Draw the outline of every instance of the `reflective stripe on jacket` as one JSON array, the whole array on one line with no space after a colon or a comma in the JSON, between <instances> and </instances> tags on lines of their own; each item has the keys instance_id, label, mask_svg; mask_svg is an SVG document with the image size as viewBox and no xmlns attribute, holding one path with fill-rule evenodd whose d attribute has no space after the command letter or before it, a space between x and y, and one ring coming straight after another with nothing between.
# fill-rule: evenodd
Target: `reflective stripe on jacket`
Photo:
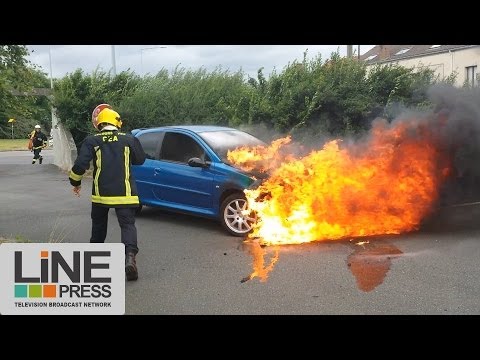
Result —
<instances>
[{"instance_id":1,"label":"reflective stripe on jacket","mask_svg":"<svg viewBox=\"0 0 480 360\"><path fill-rule=\"evenodd\" d=\"M139 202L135 180L131 172L131 165L139 165L144 163L146 156L138 139L130 135L116 131L103 131L97 134L88 136L84 141L74 165L69 175L70 183L74 186L80 186L83 175L88 168L92 159L94 164L92 194L92 202L101 205L112 207L121 207L138 206Z\"/></svg>"}]
</instances>

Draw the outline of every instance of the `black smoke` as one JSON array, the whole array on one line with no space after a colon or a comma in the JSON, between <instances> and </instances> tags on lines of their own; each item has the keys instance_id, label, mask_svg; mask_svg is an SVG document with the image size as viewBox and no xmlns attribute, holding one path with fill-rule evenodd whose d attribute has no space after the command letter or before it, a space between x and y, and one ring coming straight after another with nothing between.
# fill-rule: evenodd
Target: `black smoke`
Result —
<instances>
[{"instance_id":1,"label":"black smoke","mask_svg":"<svg viewBox=\"0 0 480 360\"><path fill-rule=\"evenodd\" d=\"M412 109L400 104L389 104L388 113L395 119L390 122L382 118L378 118L372 121L370 130L380 123L390 123L391 127L400 122L409 121L413 135L418 134L418 130L431 132L438 139L436 143L440 152L448 154L452 162L452 170L447 182L442 186L439 206L446 206L455 204L480 201L480 88L458 88L448 85L435 85L428 90L428 98L430 103L427 109ZM305 156L312 150L320 150L327 141L339 138L322 131L319 124L316 128L312 125L296 128L287 133L281 133L266 125L257 124L250 126L245 126L241 128L268 143L283 136L291 135L293 140L291 144L282 148L283 152L293 155L297 158ZM342 138L342 146L354 146L357 152L362 152L362 145L368 146L371 131L366 130Z\"/></svg>"},{"instance_id":2,"label":"black smoke","mask_svg":"<svg viewBox=\"0 0 480 360\"><path fill-rule=\"evenodd\" d=\"M431 122L432 126L445 119L446 121L442 124L441 145L451 154L453 162L453 172L442 190L441 204L448 205L459 203L480 201L480 88L457 88L445 85L443 86L435 86L430 89L428 95L434 107L432 116L436 121Z\"/></svg>"}]
</instances>

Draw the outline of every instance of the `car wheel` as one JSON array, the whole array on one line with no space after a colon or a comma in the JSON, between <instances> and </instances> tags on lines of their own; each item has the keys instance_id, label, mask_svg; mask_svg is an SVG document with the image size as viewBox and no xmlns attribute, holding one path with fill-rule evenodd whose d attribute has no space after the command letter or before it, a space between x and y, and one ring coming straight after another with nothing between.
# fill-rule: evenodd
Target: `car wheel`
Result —
<instances>
[{"instance_id":1,"label":"car wheel","mask_svg":"<svg viewBox=\"0 0 480 360\"><path fill-rule=\"evenodd\" d=\"M221 222L224 228L232 235L241 237L244 236L252 230L252 224L257 220L253 212L248 211L248 204L245 196L241 193L234 193L225 198L221 205L220 212L221 218Z\"/></svg>"},{"instance_id":2,"label":"car wheel","mask_svg":"<svg viewBox=\"0 0 480 360\"><path fill-rule=\"evenodd\" d=\"M135 214L136 216L140 215L141 211L142 211L143 205L140 204L135 210Z\"/></svg>"}]
</instances>

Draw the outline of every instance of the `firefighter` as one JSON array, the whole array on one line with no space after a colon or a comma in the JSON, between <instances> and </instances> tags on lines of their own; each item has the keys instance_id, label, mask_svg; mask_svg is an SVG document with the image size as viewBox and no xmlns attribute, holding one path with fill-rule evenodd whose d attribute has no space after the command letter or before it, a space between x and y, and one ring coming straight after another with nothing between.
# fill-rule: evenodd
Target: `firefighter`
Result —
<instances>
[{"instance_id":1,"label":"firefighter","mask_svg":"<svg viewBox=\"0 0 480 360\"><path fill-rule=\"evenodd\" d=\"M37 159L39 160L39 164L42 164L43 158L40 154L41 150L45 148L47 145L47 136L43 133L41 131L41 126L39 125L35 125L35 130L30 134L30 138L32 141L32 151L34 152L34 156L31 164L35 164Z\"/></svg>"},{"instance_id":2,"label":"firefighter","mask_svg":"<svg viewBox=\"0 0 480 360\"><path fill-rule=\"evenodd\" d=\"M135 226L135 211L140 206L135 181L131 171L131 165L139 165L144 163L146 156L138 139L132 136L119 131L122 125L120 115L107 104L102 104L96 107L92 115L92 125L100 132L86 137L69 175L69 179L75 195L80 196L82 176L89 167L90 161L93 160L93 176L91 217L92 221L91 243L104 243L107 234L108 214L110 208L115 208L116 214L121 230L121 240L125 247L125 273L128 281L137 280L138 274L135 256L138 252L137 239L137 230Z\"/></svg>"}]
</instances>

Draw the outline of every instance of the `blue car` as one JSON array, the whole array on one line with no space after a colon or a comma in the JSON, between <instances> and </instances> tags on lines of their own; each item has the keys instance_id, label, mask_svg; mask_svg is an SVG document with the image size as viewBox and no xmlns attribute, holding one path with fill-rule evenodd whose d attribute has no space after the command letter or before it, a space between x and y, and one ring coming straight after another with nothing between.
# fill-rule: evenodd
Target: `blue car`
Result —
<instances>
[{"instance_id":1,"label":"blue car","mask_svg":"<svg viewBox=\"0 0 480 360\"><path fill-rule=\"evenodd\" d=\"M243 236L249 232L256 217L249 211L243 190L256 181L252 175L230 165L226 159L228 150L232 150L240 146L266 145L262 141L248 133L228 127L210 126L193 126L172 126L133 130L131 134L139 139L147 156L145 164L132 166L141 204L139 211L146 206L211 218L219 219L226 231L235 236Z\"/></svg>"}]
</instances>

